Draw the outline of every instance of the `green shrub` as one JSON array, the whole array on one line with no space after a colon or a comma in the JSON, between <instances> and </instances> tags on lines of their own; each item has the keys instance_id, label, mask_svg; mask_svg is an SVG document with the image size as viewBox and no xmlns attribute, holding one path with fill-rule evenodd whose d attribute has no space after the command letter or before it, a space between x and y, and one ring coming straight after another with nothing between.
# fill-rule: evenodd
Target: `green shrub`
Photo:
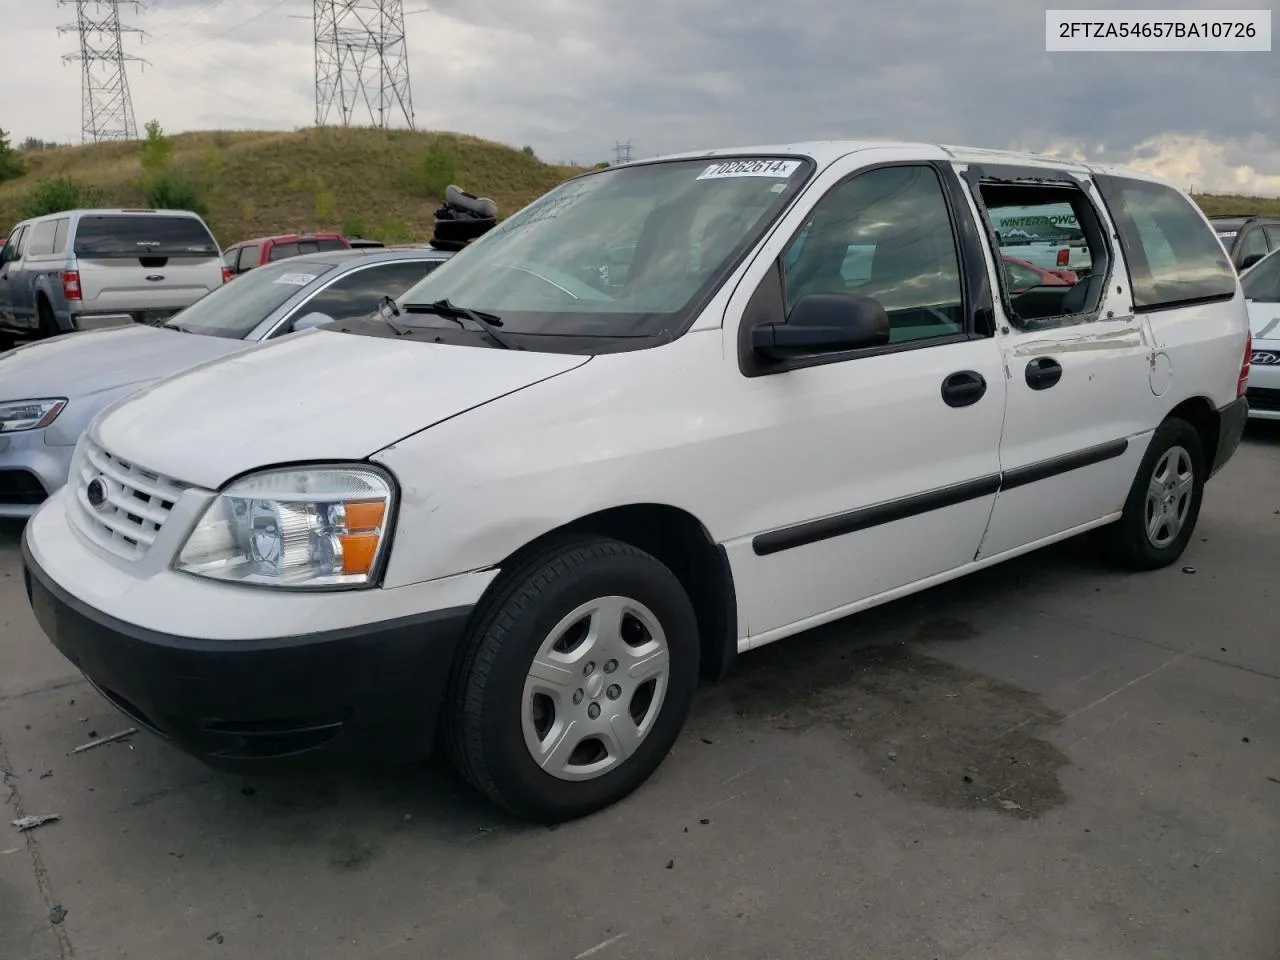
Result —
<instances>
[{"instance_id":1,"label":"green shrub","mask_svg":"<svg viewBox=\"0 0 1280 960\"><path fill-rule=\"evenodd\" d=\"M367 230L364 222L361 218L353 216L347 216L342 223L342 231L345 236L350 237L368 237Z\"/></svg>"},{"instance_id":2,"label":"green shrub","mask_svg":"<svg viewBox=\"0 0 1280 960\"><path fill-rule=\"evenodd\" d=\"M51 178L39 181L25 195L22 206L22 218L30 218L82 208L89 208L97 206L102 202L100 191L76 179L64 176Z\"/></svg>"},{"instance_id":3,"label":"green shrub","mask_svg":"<svg viewBox=\"0 0 1280 960\"><path fill-rule=\"evenodd\" d=\"M25 165L22 158L9 142L8 134L0 128L0 182L16 179L25 173Z\"/></svg>"},{"instance_id":4,"label":"green shrub","mask_svg":"<svg viewBox=\"0 0 1280 960\"><path fill-rule=\"evenodd\" d=\"M165 172L155 176L144 186L147 206L158 209L172 209L193 211L202 217L208 216L208 206L199 188L192 182L176 174Z\"/></svg>"},{"instance_id":5,"label":"green shrub","mask_svg":"<svg viewBox=\"0 0 1280 960\"><path fill-rule=\"evenodd\" d=\"M152 120L146 124L146 138L143 142L141 160L142 167L148 174L157 175L166 170L170 162L174 147L172 141L164 135L157 120Z\"/></svg>"}]
</instances>

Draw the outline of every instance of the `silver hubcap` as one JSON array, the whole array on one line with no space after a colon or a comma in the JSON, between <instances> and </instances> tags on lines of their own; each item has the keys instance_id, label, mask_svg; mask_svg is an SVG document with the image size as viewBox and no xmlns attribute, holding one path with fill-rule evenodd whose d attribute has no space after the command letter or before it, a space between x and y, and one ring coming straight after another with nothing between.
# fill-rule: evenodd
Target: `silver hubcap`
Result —
<instances>
[{"instance_id":1,"label":"silver hubcap","mask_svg":"<svg viewBox=\"0 0 1280 960\"><path fill-rule=\"evenodd\" d=\"M524 685L521 721L525 743L536 763L549 774L563 780L588 780L609 772L632 755L652 729L659 714L668 685L669 655L666 635L653 612L634 599L612 595L587 602L565 616L547 636L533 659Z\"/></svg>"},{"instance_id":2,"label":"silver hubcap","mask_svg":"<svg viewBox=\"0 0 1280 960\"><path fill-rule=\"evenodd\" d=\"M1164 548L1177 539L1185 524L1191 505L1195 479L1191 456L1182 446L1174 446L1165 452L1158 462L1149 483L1146 499L1146 534L1150 543L1157 548Z\"/></svg>"}]
</instances>

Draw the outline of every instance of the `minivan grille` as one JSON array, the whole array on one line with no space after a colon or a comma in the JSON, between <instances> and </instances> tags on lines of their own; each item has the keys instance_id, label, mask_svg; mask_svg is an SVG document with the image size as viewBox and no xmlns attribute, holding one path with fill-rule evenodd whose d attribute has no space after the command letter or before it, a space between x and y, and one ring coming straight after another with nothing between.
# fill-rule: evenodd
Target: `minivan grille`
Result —
<instances>
[{"instance_id":1,"label":"minivan grille","mask_svg":"<svg viewBox=\"0 0 1280 960\"><path fill-rule=\"evenodd\" d=\"M144 556L153 543L184 487L180 483L114 456L85 436L76 452L71 474L75 503L69 514L78 528L92 540L109 552L128 560L137 560ZM94 480L101 480L105 498L96 506L91 502L89 489Z\"/></svg>"}]
</instances>

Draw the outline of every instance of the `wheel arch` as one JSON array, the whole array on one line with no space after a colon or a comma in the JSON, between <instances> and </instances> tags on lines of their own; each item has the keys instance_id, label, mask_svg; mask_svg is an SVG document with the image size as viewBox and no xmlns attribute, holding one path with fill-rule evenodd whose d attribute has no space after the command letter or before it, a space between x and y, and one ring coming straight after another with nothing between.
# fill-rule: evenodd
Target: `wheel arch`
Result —
<instances>
[{"instance_id":1,"label":"wheel arch","mask_svg":"<svg viewBox=\"0 0 1280 960\"><path fill-rule=\"evenodd\" d=\"M1183 400L1171 410L1166 419L1175 418L1183 420L1191 425L1201 438L1206 469L1212 470L1216 460L1221 437L1221 417L1217 409L1207 397L1200 395Z\"/></svg>"},{"instance_id":2,"label":"wheel arch","mask_svg":"<svg viewBox=\"0 0 1280 960\"><path fill-rule=\"evenodd\" d=\"M649 553L672 570L688 594L697 616L700 650L700 676L707 681L722 680L737 653L737 601L732 571L725 549L714 541L705 527L691 512L661 503L635 503L598 510L551 529L513 551L494 566L500 570L512 569L531 553L536 552L558 537L575 534L587 534L613 538ZM499 577L485 594L495 589L503 578Z\"/></svg>"}]
</instances>

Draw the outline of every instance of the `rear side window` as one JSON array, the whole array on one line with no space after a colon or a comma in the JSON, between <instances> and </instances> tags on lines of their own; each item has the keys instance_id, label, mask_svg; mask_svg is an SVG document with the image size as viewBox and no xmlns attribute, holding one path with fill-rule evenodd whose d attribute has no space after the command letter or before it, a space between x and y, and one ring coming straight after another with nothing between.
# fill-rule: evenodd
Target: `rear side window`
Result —
<instances>
[{"instance_id":1,"label":"rear side window","mask_svg":"<svg viewBox=\"0 0 1280 960\"><path fill-rule=\"evenodd\" d=\"M70 221L69 218L60 218L56 222L54 245L53 253L58 254L65 252Z\"/></svg>"},{"instance_id":2,"label":"rear side window","mask_svg":"<svg viewBox=\"0 0 1280 960\"><path fill-rule=\"evenodd\" d=\"M283 242L272 245L269 255L269 261L272 262L293 257L298 256L300 251L298 243L294 242Z\"/></svg>"},{"instance_id":3,"label":"rear side window","mask_svg":"<svg viewBox=\"0 0 1280 960\"><path fill-rule=\"evenodd\" d=\"M92 258L183 257L219 258L220 253L214 238L201 221L191 217L120 215L95 215L81 217L75 231L74 251L77 256Z\"/></svg>"},{"instance_id":4,"label":"rear side window","mask_svg":"<svg viewBox=\"0 0 1280 960\"><path fill-rule=\"evenodd\" d=\"M1236 253L1237 259L1241 260L1252 255L1265 255L1268 251L1267 240L1261 227L1252 227L1245 231L1240 242L1240 246Z\"/></svg>"},{"instance_id":5,"label":"rear side window","mask_svg":"<svg viewBox=\"0 0 1280 960\"><path fill-rule=\"evenodd\" d=\"M344 243L339 238L323 238L318 240L318 249L322 252L330 252L348 249L348 245Z\"/></svg>"},{"instance_id":6,"label":"rear side window","mask_svg":"<svg viewBox=\"0 0 1280 960\"><path fill-rule=\"evenodd\" d=\"M1280 249L1280 224L1266 225L1264 228L1271 249Z\"/></svg>"},{"instance_id":7,"label":"rear side window","mask_svg":"<svg viewBox=\"0 0 1280 960\"><path fill-rule=\"evenodd\" d=\"M56 237L56 220L47 220L36 224L32 230L28 253L35 256L53 254Z\"/></svg>"},{"instance_id":8,"label":"rear side window","mask_svg":"<svg viewBox=\"0 0 1280 960\"><path fill-rule=\"evenodd\" d=\"M1100 175L1094 178L1117 226L1128 265L1135 311L1145 311L1234 297L1239 280L1221 242L1190 201L1173 188L1153 182Z\"/></svg>"}]
</instances>

